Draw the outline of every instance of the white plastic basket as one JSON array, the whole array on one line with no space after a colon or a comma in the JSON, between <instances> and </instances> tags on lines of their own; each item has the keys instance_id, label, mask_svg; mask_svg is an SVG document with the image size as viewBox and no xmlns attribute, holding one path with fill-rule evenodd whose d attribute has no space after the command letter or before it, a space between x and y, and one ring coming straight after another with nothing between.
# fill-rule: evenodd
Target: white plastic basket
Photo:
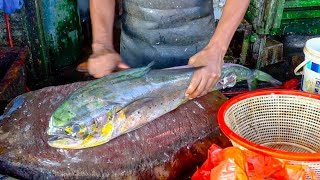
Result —
<instances>
[{"instance_id":1,"label":"white plastic basket","mask_svg":"<svg viewBox=\"0 0 320 180\"><path fill-rule=\"evenodd\" d=\"M223 132L231 141L234 146L251 151L258 154L268 155L281 160L284 160L291 164L306 165L315 171L318 177L320 177L320 95L313 94L292 90L268 90L252 92L237 96L227 101L220 109L218 113L218 119L220 127Z\"/></svg>"}]
</instances>

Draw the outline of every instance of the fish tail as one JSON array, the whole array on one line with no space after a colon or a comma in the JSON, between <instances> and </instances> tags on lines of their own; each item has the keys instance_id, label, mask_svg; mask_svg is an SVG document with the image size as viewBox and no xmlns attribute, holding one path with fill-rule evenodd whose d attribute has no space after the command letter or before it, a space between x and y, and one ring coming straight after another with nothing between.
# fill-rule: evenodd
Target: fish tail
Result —
<instances>
[{"instance_id":1,"label":"fish tail","mask_svg":"<svg viewBox=\"0 0 320 180\"><path fill-rule=\"evenodd\" d=\"M281 82L274 78L270 75L262 71L258 70L254 70L254 78L257 80L261 81L268 82L275 86L279 86L282 85L282 82Z\"/></svg>"}]
</instances>

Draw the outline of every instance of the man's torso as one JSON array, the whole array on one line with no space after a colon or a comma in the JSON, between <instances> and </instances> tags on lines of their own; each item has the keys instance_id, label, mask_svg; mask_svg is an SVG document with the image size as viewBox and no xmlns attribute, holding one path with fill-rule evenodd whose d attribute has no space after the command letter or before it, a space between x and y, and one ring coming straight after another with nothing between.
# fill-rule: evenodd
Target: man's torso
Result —
<instances>
[{"instance_id":1,"label":"man's torso","mask_svg":"<svg viewBox=\"0 0 320 180\"><path fill-rule=\"evenodd\" d=\"M188 63L188 59L206 46L210 39L214 31L214 21L212 0L123 0L122 30L121 39L121 55L123 59L129 66L134 67L144 66L155 60L155 68L163 68L183 65Z\"/></svg>"}]
</instances>

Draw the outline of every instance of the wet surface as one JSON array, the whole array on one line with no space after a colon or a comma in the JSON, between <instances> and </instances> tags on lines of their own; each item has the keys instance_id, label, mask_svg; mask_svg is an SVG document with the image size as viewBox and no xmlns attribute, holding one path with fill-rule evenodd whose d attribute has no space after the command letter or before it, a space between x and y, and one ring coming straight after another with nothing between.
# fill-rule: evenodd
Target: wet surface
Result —
<instances>
[{"instance_id":1,"label":"wet surface","mask_svg":"<svg viewBox=\"0 0 320 180\"><path fill-rule=\"evenodd\" d=\"M190 101L177 109L142 127L137 130L119 137L103 145L93 148L78 150L55 149L47 144L47 136L45 131L48 125L49 118L53 112L65 98L69 94L87 82L80 82L63 86L49 87L22 95L27 99L21 108L14 112L12 116L6 119L0 127L0 172L22 179L98 179L102 178L111 179L131 178L154 179L168 179L186 177L195 170L196 166L204 162L207 156L207 151L211 144L215 143L223 147L231 145L227 138L222 134L217 124L216 115L219 108L227 99L219 92L213 92L201 98ZM9 110L13 102L8 105Z\"/></svg>"}]
</instances>

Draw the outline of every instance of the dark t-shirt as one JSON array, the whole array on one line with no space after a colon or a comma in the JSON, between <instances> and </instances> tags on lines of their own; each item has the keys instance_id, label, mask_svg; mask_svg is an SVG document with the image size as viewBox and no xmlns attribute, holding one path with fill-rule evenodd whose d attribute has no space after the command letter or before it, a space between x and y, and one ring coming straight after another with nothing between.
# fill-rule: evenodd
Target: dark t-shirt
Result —
<instances>
[{"instance_id":1,"label":"dark t-shirt","mask_svg":"<svg viewBox=\"0 0 320 180\"><path fill-rule=\"evenodd\" d=\"M214 31L214 20L212 0L123 0L123 5L122 28L120 53L123 59L132 68L144 66L155 60L154 68L163 68L183 65L187 64L190 57L198 52L206 46L210 40Z\"/></svg>"}]
</instances>

